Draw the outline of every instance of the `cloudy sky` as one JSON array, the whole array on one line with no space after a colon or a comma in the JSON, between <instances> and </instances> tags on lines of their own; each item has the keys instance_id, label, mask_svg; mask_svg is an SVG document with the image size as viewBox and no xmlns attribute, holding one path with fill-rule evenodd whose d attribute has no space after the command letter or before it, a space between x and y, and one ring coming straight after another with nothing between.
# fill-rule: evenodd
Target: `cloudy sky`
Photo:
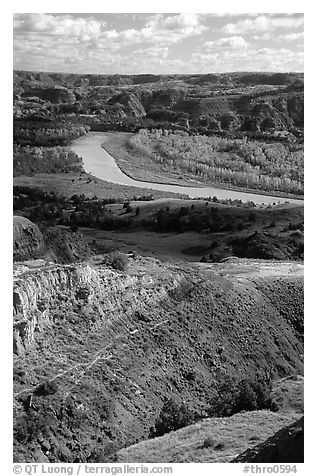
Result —
<instances>
[{"instance_id":1,"label":"cloudy sky","mask_svg":"<svg viewBox=\"0 0 317 476\"><path fill-rule=\"evenodd\" d=\"M304 19L302 13L271 13L234 14L206 13L201 14L189 13L134 13L107 14L79 13L62 14L54 13L15 13L14 18L14 68L19 70L83 73L114 74L161 73L198 73L240 71L303 71L304 51Z\"/></svg>"}]
</instances>

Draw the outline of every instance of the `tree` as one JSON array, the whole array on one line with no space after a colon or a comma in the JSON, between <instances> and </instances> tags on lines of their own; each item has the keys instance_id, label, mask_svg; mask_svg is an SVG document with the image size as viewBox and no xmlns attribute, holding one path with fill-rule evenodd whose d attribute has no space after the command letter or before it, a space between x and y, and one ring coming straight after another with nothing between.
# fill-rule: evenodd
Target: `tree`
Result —
<instances>
[{"instance_id":1,"label":"tree","mask_svg":"<svg viewBox=\"0 0 317 476\"><path fill-rule=\"evenodd\" d=\"M189 425L194 422L194 414L188 408L184 401L180 404L176 402L172 397L169 400L165 402L158 418L155 423L155 427L150 429L150 436L153 437L161 436L167 433Z\"/></svg>"}]
</instances>

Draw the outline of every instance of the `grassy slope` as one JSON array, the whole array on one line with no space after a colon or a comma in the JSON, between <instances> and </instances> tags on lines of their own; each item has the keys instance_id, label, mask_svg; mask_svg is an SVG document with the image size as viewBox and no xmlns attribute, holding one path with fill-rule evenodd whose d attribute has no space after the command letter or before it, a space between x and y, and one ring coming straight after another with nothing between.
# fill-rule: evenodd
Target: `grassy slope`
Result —
<instances>
[{"instance_id":1,"label":"grassy slope","mask_svg":"<svg viewBox=\"0 0 317 476\"><path fill-rule=\"evenodd\" d=\"M120 462L195 462L204 463L229 462L236 456L247 449L256 445L265 440L281 428L298 419L303 414L304 394L303 396L304 384L303 377L299 376L282 378L273 385L272 396L279 405L279 412L273 413L265 410L252 412L240 413L228 418L208 418L203 421L157 438L145 441L119 451L116 460ZM207 446L204 442L207 438L212 440L212 446Z\"/></svg>"},{"instance_id":2,"label":"grassy slope","mask_svg":"<svg viewBox=\"0 0 317 476\"><path fill-rule=\"evenodd\" d=\"M296 420L300 416L294 412L285 414L264 411L240 413L228 418L212 418L167 434L162 437L149 440L119 451L117 455L117 462L150 463L224 463L229 461L242 452L271 436L281 428ZM211 438L214 446L205 447L204 440Z\"/></svg>"},{"instance_id":3,"label":"grassy slope","mask_svg":"<svg viewBox=\"0 0 317 476\"><path fill-rule=\"evenodd\" d=\"M172 197L180 197L181 195L172 193L126 186L107 182L86 173L80 174L37 174L31 177L23 176L15 177L13 181L13 186L25 186L40 189L49 192L53 191L66 197L70 197L75 194L84 194L90 198L96 195L99 199L106 198L110 198L131 199L135 196L151 195L155 198Z\"/></svg>"},{"instance_id":4,"label":"grassy slope","mask_svg":"<svg viewBox=\"0 0 317 476\"><path fill-rule=\"evenodd\" d=\"M117 217L133 219L133 229L129 231L106 231L89 228L80 228L81 231L91 243L95 239L98 246L108 248L116 248L126 252L132 249L144 255L157 257L164 260L173 259L191 261L197 261L204 255L208 255L209 251L216 252L211 246L212 241L218 240L219 245L216 253L226 256L233 254L227 243L228 238L244 237L255 232L267 232L277 238L279 237L287 239L292 232L282 230L291 223L299 223L304 221L304 207L285 205L272 208L254 209L255 219L252 223L247 219L251 210L212 204L206 207L205 201L185 200L187 201L172 199L147 202L131 202L132 208L140 207L140 213L137 217L134 211L127 214L121 204L107 205L107 210L109 210ZM157 213L160 209L164 209L168 206L172 214L183 206L190 207L194 204L194 210L189 213L197 216L197 221L206 214L217 208L220 214L227 216L229 220L248 223L246 229L241 231L212 233L208 231L197 232L189 231L183 233L171 232L155 232L151 227L145 228L143 222L154 220ZM269 227L273 221L277 224L273 227Z\"/></svg>"}]
</instances>

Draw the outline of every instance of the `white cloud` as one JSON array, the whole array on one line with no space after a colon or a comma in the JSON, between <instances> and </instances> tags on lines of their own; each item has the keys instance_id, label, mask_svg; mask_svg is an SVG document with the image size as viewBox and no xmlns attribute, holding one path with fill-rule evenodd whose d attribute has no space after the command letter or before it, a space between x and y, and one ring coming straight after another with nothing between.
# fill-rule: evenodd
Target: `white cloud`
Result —
<instances>
[{"instance_id":1,"label":"white cloud","mask_svg":"<svg viewBox=\"0 0 317 476\"><path fill-rule=\"evenodd\" d=\"M193 58L193 64L196 68L196 71L205 72L214 72L221 71L225 72L234 71L302 71L303 67L304 57L303 52L295 52L291 50L282 48L278 49L272 48L247 48L239 51L238 56L236 51L230 50L213 51L209 53L194 53Z\"/></svg>"},{"instance_id":2,"label":"white cloud","mask_svg":"<svg viewBox=\"0 0 317 476\"><path fill-rule=\"evenodd\" d=\"M43 35L51 35L61 37L70 37L79 38L83 41L88 41L99 37L102 29L102 23L92 18L74 18L69 15L56 16L49 14L42 13L30 14L16 14L14 18L14 29L16 34L22 34L35 33Z\"/></svg>"},{"instance_id":3,"label":"white cloud","mask_svg":"<svg viewBox=\"0 0 317 476\"><path fill-rule=\"evenodd\" d=\"M105 23L92 18L74 18L69 15L35 14L16 14L14 20L14 28L16 36L25 36L29 39L32 34L43 36L71 37L75 41L77 37L82 41L99 41L108 40L107 47L115 49L119 47L143 42L171 44L176 43L187 37L198 35L209 29L201 23L203 16L198 14L189 13L172 15L165 17L161 14L151 15L147 20L142 28L138 29L129 28L119 31L115 29L106 30ZM106 48L106 42L101 46ZM116 42L116 44L111 44L111 42Z\"/></svg>"},{"instance_id":4,"label":"white cloud","mask_svg":"<svg viewBox=\"0 0 317 476\"><path fill-rule=\"evenodd\" d=\"M163 47L155 46L151 48L139 49L133 52L133 56L137 55L138 56L145 58L151 58L149 59L156 58L166 58L169 50L168 47Z\"/></svg>"},{"instance_id":5,"label":"white cloud","mask_svg":"<svg viewBox=\"0 0 317 476\"><path fill-rule=\"evenodd\" d=\"M304 32L299 32L297 33L293 32L295 33L290 33L282 35L280 35L274 38L275 40L280 41L295 41L304 39Z\"/></svg>"},{"instance_id":6,"label":"white cloud","mask_svg":"<svg viewBox=\"0 0 317 476\"><path fill-rule=\"evenodd\" d=\"M303 27L303 23L304 21L303 17L273 17L261 15L253 19L248 18L240 21L236 23L229 23L222 27L221 31L227 34L257 33L262 32L270 31L282 28L290 29Z\"/></svg>"},{"instance_id":7,"label":"white cloud","mask_svg":"<svg viewBox=\"0 0 317 476\"><path fill-rule=\"evenodd\" d=\"M98 17L75 17L71 15L43 14L16 14L14 20L14 68L22 69L77 72L115 73L151 72L156 73L189 73L245 70L268 70L275 71L303 69L303 58L300 39L304 36L299 28L303 21L299 15L241 14L240 18L231 18L235 23L228 23L221 29L227 32L219 38L220 25L224 25L225 20L222 14L141 14L135 23L130 18L123 17L107 24ZM181 43L185 40L196 36L195 40ZM220 19L213 19L214 15Z\"/></svg>"},{"instance_id":8,"label":"white cloud","mask_svg":"<svg viewBox=\"0 0 317 476\"><path fill-rule=\"evenodd\" d=\"M253 34L252 39L258 41L273 41L284 42L304 40L304 32L299 32L287 33L279 35L277 35L274 31L272 32L267 32L263 33L260 35L254 35Z\"/></svg>"},{"instance_id":9,"label":"white cloud","mask_svg":"<svg viewBox=\"0 0 317 476\"><path fill-rule=\"evenodd\" d=\"M247 47L247 43L243 37L239 36L232 36L234 37L221 38L215 41L209 41L205 43L204 42L203 48L211 49L212 48L219 48L242 49Z\"/></svg>"}]
</instances>

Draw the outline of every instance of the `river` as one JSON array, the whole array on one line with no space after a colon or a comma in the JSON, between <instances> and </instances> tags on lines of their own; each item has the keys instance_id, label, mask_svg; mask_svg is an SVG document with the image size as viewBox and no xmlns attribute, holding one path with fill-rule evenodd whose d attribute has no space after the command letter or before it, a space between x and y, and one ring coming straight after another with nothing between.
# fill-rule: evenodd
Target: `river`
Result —
<instances>
[{"instance_id":1,"label":"river","mask_svg":"<svg viewBox=\"0 0 317 476\"><path fill-rule=\"evenodd\" d=\"M83 159L84 167L85 171L99 178L112 183L116 183L122 185L138 187L145 189L171 192L185 194L192 198L204 197L203 198L216 196L219 199L237 199L245 202L252 201L256 204L267 204L288 202L300 205L304 204L303 200L256 194L213 187L198 187L175 185L147 182L132 179L123 173L116 163L114 159L101 145L106 142L106 136L101 132L92 132L72 143L71 149L79 156Z\"/></svg>"}]
</instances>

